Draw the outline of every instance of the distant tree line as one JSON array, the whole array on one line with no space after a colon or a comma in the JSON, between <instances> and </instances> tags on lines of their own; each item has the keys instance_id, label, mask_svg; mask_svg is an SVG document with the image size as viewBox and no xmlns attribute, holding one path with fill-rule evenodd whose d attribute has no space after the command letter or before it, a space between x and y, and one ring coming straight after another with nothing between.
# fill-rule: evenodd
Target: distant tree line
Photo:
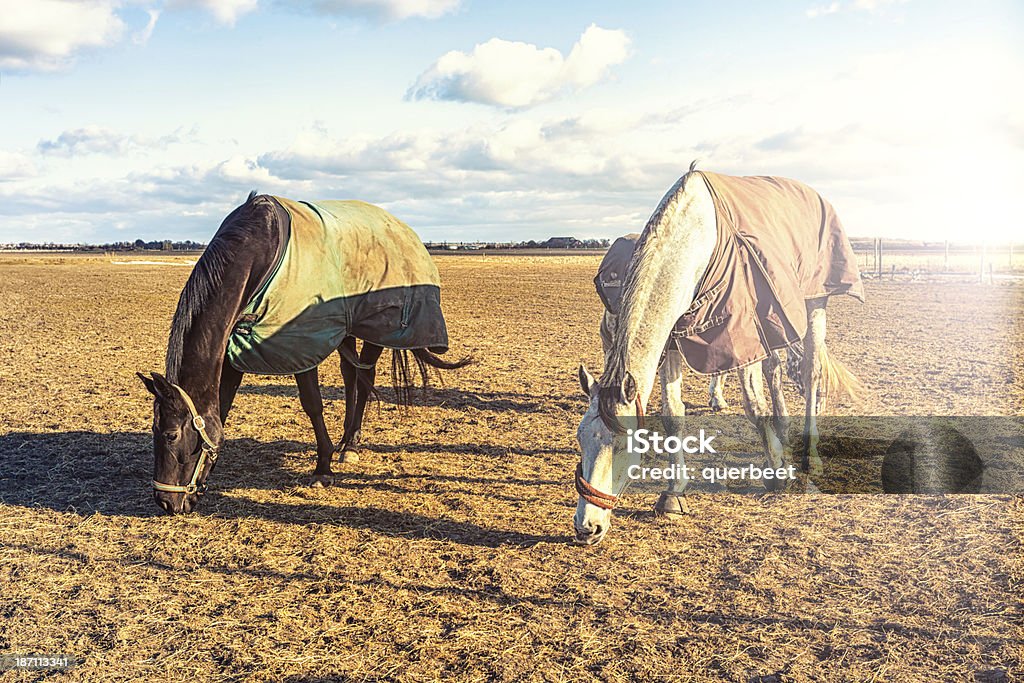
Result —
<instances>
[{"instance_id":1,"label":"distant tree line","mask_svg":"<svg viewBox=\"0 0 1024 683\"><path fill-rule=\"evenodd\" d=\"M199 251L205 249L206 244L189 240L182 241L162 240L147 241L137 238L134 242L123 241L100 244L42 243L32 243L26 242L7 244L0 244L0 249L15 250L86 251L93 252L160 251ZM425 245L431 249L455 250L500 249L606 249L610 246L610 239L578 239L574 237L552 237L542 241L533 240L513 242L429 242Z\"/></svg>"},{"instance_id":2,"label":"distant tree line","mask_svg":"<svg viewBox=\"0 0 1024 683\"><path fill-rule=\"evenodd\" d=\"M189 240L182 241L162 240L145 241L137 238L134 242L124 241L93 245L85 244L56 243L52 242L42 243L34 243L24 242L8 244L0 244L0 248L7 250L41 250L64 251L115 252L153 250L168 251L199 251L205 249L206 244Z\"/></svg>"},{"instance_id":3,"label":"distant tree line","mask_svg":"<svg viewBox=\"0 0 1024 683\"><path fill-rule=\"evenodd\" d=\"M574 237L552 237L542 241L533 240L514 242L426 242L426 248L435 250L526 249L605 249L610 246L610 239L589 239L581 240Z\"/></svg>"},{"instance_id":4,"label":"distant tree line","mask_svg":"<svg viewBox=\"0 0 1024 683\"><path fill-rule=\"evenodd\" d=\"M205 248L206 244L195 242L190 240L182 241L160 240L146 242L138 238L132 245L133 250L161 250L165 251L178 250L200 250Z\"/></svg>"},{"instance_id":5,"label":"distant tree line","mask_svg":"<svg viewBox=\"0 0 1024 683\"><path fill-rule=\"evenodd\" d=\"M598 249L610 247L610 239L591 239L581 240L574 237L553 237L539 243L532 240L518 243L516 248L544 248L575 249Z\"/></svg>"}]
</instances>

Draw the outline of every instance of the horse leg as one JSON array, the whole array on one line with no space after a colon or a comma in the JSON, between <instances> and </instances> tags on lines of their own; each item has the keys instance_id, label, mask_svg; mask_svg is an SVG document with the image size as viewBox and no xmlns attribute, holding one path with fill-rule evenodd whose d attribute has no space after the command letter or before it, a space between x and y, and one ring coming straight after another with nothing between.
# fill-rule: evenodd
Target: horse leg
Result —
<instances>
[{"instance_id":1,"label":"horse leg","mask_svg":"<svg viewBox=\"0 0 1024 683\"><path fill-rule=\"evenodd\" d=\"M759 362L742 368L737 371L740 382L745 414L755 426L760 436L769 467L776 470L784 466L784 448L773 428L773 417L769 409L764 393L762 371ZM773 491L780 491L786 486L785 480L764 477L762 480L766 489Z\"/></svg>"},{"instance_id":2,"label":"horse leg","mask_svg":"<svg viewBox=\"0 0 1024 683\"><path fill-rule=\"evenodd\" d=\"M712 375L709 381L708 393L709 395L709 405L713 411L717 412L728 409L729 405L724 396L724 386L726 375L721 374L719 375Z\"/></svg>"},{"instance_id":3,"label":"horse leg","mask_svg":"<svg viewBox=\"0 0 1024 683\"><path fill-rule=\"evenodd\" d=\"M789 414L783 389L783 362L779 350L773 350L762 364L764 375L768 385L770 398L772 403L773 425L777 436L782 443L786 442L790 423Z\"/></svg>"},{"instance_id":4,"label":"horse leg","mask_svg":"<svg viewBox=\"0 0 1024 683\"><path fill-rule=\"evenodd\" d=\"M331 460L334 450L323 417L323 403L318 380L318 370L315 366L313 369L295 375L299 391L301 405L311 422L314 430L317 446L317 464L314 473L314 486L320 486L329 485L333 480L333 473L331 469Z\"/></svg>"},{"instance_id":5,"label":"horse leg","mask_svg":"<svg viewBox=\"0 0 1024 683\"><path fill-rule=\"evenodd\" d=\"M684 366L682 355L673 345L669 347L659 371L662 391L662 415L665 428L674 432L681 437L684 428L685 416L685 405L681 394ZM689 512L688 506L683 495L689 481L685 477L672 479L668 490L661 494L655 508L655 514L676 521ZM683 452L669 455L671 464L678 467L675 471L685 473L685 460Z\"/></svg>"},{"instance_id":6,"label":"horse leg","mask_svg":"<svg viewBox=\"0 0 1024 683\"><path fill-rule=\"evenodd\" d=\"M242 372L236 369L225 359L223 363L219 391L219 412L222 426L225 424L232 405L243 376Z\"/></svg>"},{"instance_id":7,"label":"horse leg","mask_svg":"<svg viewBox=\"0 0 1024 683\"><path fill-rule=\"evenodd\" d=\"M817 450L819 435L816 421L819 398L822 389L823 369L826 329L826 310L827 298L807 300L808 330L804 340L804 355L801 373L804 384L805 414L802 448L802 466L813 478L823 475L823 465Z\"/></svg>"},{"instance_id":8,"label":"horse leg","mask_svg":"<svg viewBox=\"0 0 1024 683\"><path fill-rule=\"evenodd\" d=\"M356 398L359 391L358 380L358 368L349 361L350 358L358 358L355 337L348 336L344 339L339 350L340 366L345 392L345 410L343 434L339 449L342 449L350 437L352 430L352 423L355 413Z\"/></svg>"},{"instance_id":9,"label":"horse leg","mask_svg":"<svg viewBox=\"0 0 1024 683\"><path fill-rule=\"evenodd\" d=\"M785 363L786 373L792 381L798 388L803 398L805 391L805 384L803 380L802 373L804 353L804 343L802 340L791 345L787 350L787 355ZM816 410L817 415L823 414L826 409L826 402L827 396L823 386L819 386ZM823 342L822 348L826 348Z\"/></svg>"},{"instance_id":10,"label":"horse leg","mask_svg":"<svg viewBox=\"0 0 1024 683\"><path fill-rule=\"evenodd\" d=\"M366 404L376 379L376 364L384 348L364 341L359 359L361 365L371 366L367 369L358 369L359 378L357 382L357 390L354 414L352 420L349 424L349 433L342 443L341 462L352 463L358 462L358 447L360 440L361 426Z\"/></svg>"}]
</instances>

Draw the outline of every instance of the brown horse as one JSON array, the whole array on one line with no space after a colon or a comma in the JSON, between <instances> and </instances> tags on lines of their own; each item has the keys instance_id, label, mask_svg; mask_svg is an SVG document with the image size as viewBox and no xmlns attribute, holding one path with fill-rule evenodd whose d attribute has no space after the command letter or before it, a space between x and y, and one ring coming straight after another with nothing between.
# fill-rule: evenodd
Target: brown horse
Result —
<instances>
[{"instance_id":1,"label":"brown horse","mask_svg":"<svg viewBox=\"0 0 1024 683\"><path fill-rule=\"evenodd\" d=\"M433 353L447 350L447 332L441 312L437 270L415 232L382 210L361 202L326 202L307 204L254 193L227 217L194 268L180 296L169 334L165 373L137 374L154 397L154 495L158 505L171 514L195 509L224 439L224 425L244 373L294 374L302 406L313 426L317 447L316 484L330 483L332 454L341 451L343 461L354 461L366 402L373 391L377 360L385 347L393 348L392 375L398 401L407 403L414 378L409 353L425 385L428 367L451 370L469 364L470 358L448 363ZM336 449L325 426L317 366L335 350L339 353L345 392L344 433ZM357 354L356 338L364 340L361 352Z\"/></svg>"}]
</instances>

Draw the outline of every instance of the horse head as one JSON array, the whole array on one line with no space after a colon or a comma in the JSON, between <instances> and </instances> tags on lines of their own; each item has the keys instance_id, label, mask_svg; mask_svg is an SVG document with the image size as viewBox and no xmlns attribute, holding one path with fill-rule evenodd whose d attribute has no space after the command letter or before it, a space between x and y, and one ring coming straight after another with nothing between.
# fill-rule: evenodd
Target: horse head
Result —
<instances>
[{"instance_id":1,"label":"horse head","mask_svg":"<svg viewBox=\"0 0 1024 683\"><path fill-rule=\"evenodd\" d=\"M574 520L575 539L577 543L591 545L601 541L611 526L611 512L628 482L627 471L634 458L622 446L627 430L624 425L642 419L643 413L635 381L629 373L614 386L603 387L581 363L578 374L581 387L590 398L590 404L577 430L577 437L581 452L581 459L576 470L575 483L579 498Z\"/></svg>"},{"instance_id":2,"label":"horse head","mask_svg":"<svg viewBox=\"0 0 1024 683\"><path fill-rule=\"evenodd\" d=\"M170 514L189 513L197 506L199 498L206 490L206 480L216 463L219 445L223 438L219 416L200 416L191 398L181 387L168 381L164 376L154 372L149 377L136 373L154 397L154 413L152 429L154 437L154 497L158 505Z\"/></svg>"}]
</instances>

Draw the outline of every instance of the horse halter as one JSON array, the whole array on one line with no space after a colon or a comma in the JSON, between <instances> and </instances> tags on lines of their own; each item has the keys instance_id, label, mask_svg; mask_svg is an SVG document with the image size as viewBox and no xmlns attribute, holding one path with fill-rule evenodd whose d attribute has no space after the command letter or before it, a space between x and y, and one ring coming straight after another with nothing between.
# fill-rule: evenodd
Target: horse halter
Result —
<instances>
[{"instance_id":1,"label":"horse halter","mask_svg":"<svg viewBox=\"0 0 1024 683\"><path fill-rule=\"evenodd\" d=\"M587 481L583 475L582 460L577 465L574 482L576 490L580 497L588 503L605 510L613 510L618 501L619 496L602 492ZM641 429L644 425L644 413L639 394L637 394L635 401L638 423Z\"/></svg>"},{"instance_id":2,"label":"horse halter","mask_svg":"<svg viewBox=\"0 0 1024 683\"><path fill-rule=\"evenodd\" d=\"M200 454L190 481L187 485L167 484L153 479L153 488L157 491L173 493L183 493L188 495L205 493L207 487L205 483L199 485L198 480L205 466L207 458L213 465L218 457L218 449L206 432L204 419L199 414L193 402L184 389L176 384L171 384L179 393L184 401L191 415L191 423L198 433L202 440Z\"/></svg>"}]
</instances>

